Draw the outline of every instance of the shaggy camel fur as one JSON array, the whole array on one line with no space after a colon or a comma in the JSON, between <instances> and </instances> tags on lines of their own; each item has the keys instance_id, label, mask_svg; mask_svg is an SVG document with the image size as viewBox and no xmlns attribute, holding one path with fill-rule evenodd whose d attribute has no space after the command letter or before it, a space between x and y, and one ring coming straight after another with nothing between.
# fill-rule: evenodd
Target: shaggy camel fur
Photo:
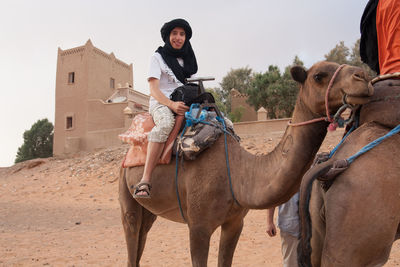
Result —
<instances>
[{"instance_id":1,"label":"shaggy camel fur","mask_svg":"<svg viewBox=\"0 0 400 267\"><path fill-rule=\"evenodd\" d=\"M224 138L220 138L212 147L205 151L194 161L186 161L180 171L178 183L185 222L180 214L175 187L175 161L168 165L157 166L153 173L151 199L134 199L132 195L135 185L142 176L143 166L121 170L119 185L119 197L121 208L121 214L128 251L128 266L139 266L140 258L144 249L147 234L158 215L173 221L188 224L192 266L207 266L210 237L217 227L221 226L218 266L231 266L234 251L243 227L243 220L249 209L265 209L284 203L298 190L302 176L309 167L326 134L327 122L323 121L303 127L288 127L281 141L273 151L267 155L255 156L246 151L232 138L228 138L228 146L233 190L240 207L233 199L229 187L224 148ZM301 67L294 67L291 71L293 78L300 83L300 90L292 118L293 122L301 122L320 117L325 115L324 98L328 83L338 66L336 63L320 62L311 67L307 72ZM346 66L339 73L331 90L329 98L329 105L331 113L335 112L341 104L344 92L349 95L348 99L359 100L371 94L371 89L367 87L366 74L359 68Z\"/></svg>"},{"instance_id":2,"label":"shaggy camel fur","mask_svg":"<svg viewBox=\"0 0 400 267\"><path fill-rule=\"evenodd\" d=\"M358 158L343 172L330 181L331 185L326 193L321 187L319 181L311 185L312 181L325 173L335 161L345 159L354 154L367 144L384 135L400 123L399 97L400 93L400 80L386 80L374 85L375 93L370 102L361 108L360 117L361 126L351 133L331 159L309 170L302 181L301 188L300 213L302 224L302 241L299 249L300 253L301 266L383 266L388 259L393 242L399 238L400 208L400 161L397 157L400 153L400 134L385 139L382 143ZM309 205L310 217L307 216L307 200L312 189ZM308 223L311 218L312 227Z\"/></svg>"}]
</instances>

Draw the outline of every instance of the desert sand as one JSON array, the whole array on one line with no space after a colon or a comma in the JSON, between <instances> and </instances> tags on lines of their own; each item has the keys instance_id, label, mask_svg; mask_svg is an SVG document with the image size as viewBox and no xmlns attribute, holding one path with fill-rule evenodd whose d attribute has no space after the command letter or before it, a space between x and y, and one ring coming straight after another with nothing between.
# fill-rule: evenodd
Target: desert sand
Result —
<instances>
[{"instance_id":1,"label":"desert sand","mask_svg":"<svg viewBox=\"0 0 400 267\"><path fill-rule=\"evenodd\" d=\"M38 159L17 164L7 168L0 168L0 266L126 266L127 255L120 215L117 180L121 161L128 148L127 144L117 147L100 150L90 153L81 153L69 158L58 158ZM159 217L148 235L147 243L141 263L141 267L160 266L191 266L188 233L186 225L171 222ZM265 233L266 210L249 212L245 219L245 225L233 259L233 266L247 267L260 266L282 266L279 235L272 238ZM242 138L242 146L252 153L267 153L278 143L282 133L256 135ZM216 266L219 235L219 229L212 236L209 258L209 266ZM344 131L337 131L328 135L320 151L330 151L338 142ZM393 246L389 262L384 266L398 266L400 262L400 243L396 242Z\"/></svg>"}]
</instances>

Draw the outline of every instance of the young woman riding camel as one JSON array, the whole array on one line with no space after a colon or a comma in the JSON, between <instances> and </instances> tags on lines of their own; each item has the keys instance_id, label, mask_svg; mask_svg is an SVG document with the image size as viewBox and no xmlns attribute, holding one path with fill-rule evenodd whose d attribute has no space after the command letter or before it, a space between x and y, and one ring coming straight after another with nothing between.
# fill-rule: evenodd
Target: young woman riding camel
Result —
<instances>
[{"instance_id":1,"label":"young woman riding camel","mask_svg":"<svg viewBox=\"0 0 400 267\"><path fill-rule=\"evenodd\" d=\"M154 120L155 126L148 135L148 145L144 172L141 180L136 186L134 194L134 198L150 198L151 182L151 175L160 157L167 139L174 126L175 122L174 114L183 115L189 108L182 102L174 102L169 98L174 89L186 83L185 79L190 77L197 72L197 64L195 55L189 41L192 35L192 30L188 22L183 19L174 19L164 24L161 30L161 35L164 42L164 46L160 46L151 58L148 80L150 89L150 98L149 111Z\"/></svg>"}]
</instances>

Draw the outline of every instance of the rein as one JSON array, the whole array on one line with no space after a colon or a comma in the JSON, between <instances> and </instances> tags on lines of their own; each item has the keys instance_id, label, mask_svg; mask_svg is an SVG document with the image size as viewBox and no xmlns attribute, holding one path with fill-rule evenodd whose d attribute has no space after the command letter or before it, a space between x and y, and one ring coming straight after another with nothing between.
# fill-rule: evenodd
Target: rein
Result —
<instances>
[{"instance_id":1,"label":"rein","mask_svg":"<svg viewBox=\"0 0 400 267\"><path fill-rule=\"evenodd\" d=\"M333 75L328 85L325 96L325 104L326 112L327 116L314 119L298 123L292 123L290 120L288 123L289 126L301 126L310 124L321 121L325 121L330 122L330 124L328 128L331 132L332 131L336 130L337 124L337 122L333 119L329 113L329 101L328 103L329 98L329 94L335 80L338 74L342 68L346 66L346 64L341 64L337 69Z\"/></svg>"}]
</instances>

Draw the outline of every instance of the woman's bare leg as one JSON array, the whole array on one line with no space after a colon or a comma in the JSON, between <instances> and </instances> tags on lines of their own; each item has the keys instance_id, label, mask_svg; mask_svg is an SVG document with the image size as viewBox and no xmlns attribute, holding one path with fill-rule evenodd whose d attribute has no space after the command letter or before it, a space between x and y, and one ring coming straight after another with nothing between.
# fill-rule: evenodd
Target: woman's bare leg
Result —
<instances>
[{"instance_id":1,"label":"woman's bare leg","mask_svg":"<svg viewBox=\"0 0 400 267\"><path fill-rule=\"evenodd\" d=\"M149 142L148 143L147 152L145 165L144 168L144 172L141 180L140 183L149 183L150 185L151 179L151 175L161 156L165 143ZM145 191L141 191L136 194L138 196L146 196L147 194Z\"/></svg>"}]
</instances>

